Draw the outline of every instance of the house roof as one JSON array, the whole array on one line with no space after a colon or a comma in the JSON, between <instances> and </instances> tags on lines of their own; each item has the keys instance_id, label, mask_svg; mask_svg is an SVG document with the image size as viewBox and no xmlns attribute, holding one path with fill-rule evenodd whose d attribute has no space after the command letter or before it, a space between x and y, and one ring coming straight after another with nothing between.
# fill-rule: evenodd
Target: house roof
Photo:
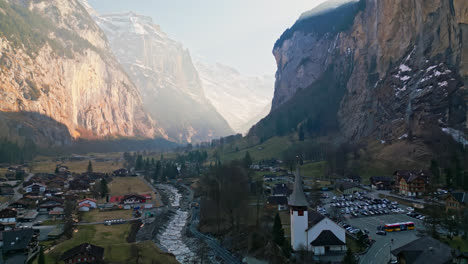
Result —
<instances>
[{"instance_id":1,"label":"house roof","mask_svg":"<svg viewBox=\"0 0 468 264\"><path fill-rule=\"evenodd\" d=\"M345 245L345 243L335 236L335 235L332 231L328 230L323 230L320 234L315 240L310 243L313 246L327 246L334 245L332 246L339 245Z\"/></svg>"},{"instance_id":2,"label":"house roof","mask_svg":"<svg viewBox=\"0 0 468 264\"><path fill-rule=\"evenodd\" d=\"M115 203L120 202L123 198L125 196L111 196L109 202L111 203Z\"/></svg>"},{"instance_id":3,"label":"house roof","mask_svg":"<svg viewBox=\"0 0 468 264\"><path fill-rule=\"evenodd\" d=\"M466 204L468 201L468 194L464 192L455 192L450 194L461 204Z\"/></svg>"},{"instance_id":4,"label":"house roof","mask_svg":"<svg viewBox=\"0 0 468 264\"><path fill-rule=\"evenodd\" d=\"M399 170L394 173L394 175L401 177L408 183L409 183L419 178L421 178L425 180L426 182L429 180L430 176L430 172L422 170L417 171L409 170Z\"/></svg>"},{"instance_id":5,"label":"house roof","mask_svg":"<svg viewBox=\"0 0 468 264\"><path fill-rule=\"evenodd\" d=\"M296 169L295 179L293 192L292 193L289 197L289 205L292 206L304 207L308 207L308 203L304 193L302 183L302 179L299 170L299 164Z\"/></svg>"},{"instance_id":6,"label":"house roof","mask_svg":"<svg viewBox=\"0 0 468 264\"><path fill-rule=\"evenodd\" d=\"M17 211L10 209L6 208L6 209L0 211L0 218L9 218L16 217L17 215Z\"/></svg>"},{"instance_id":7,"label":"house roof","mask_svg":"<svg viewBox=\"0 0 468 264\"><path fill-rule=\"evenodd\" d=\"M385 182L390 183L394 180L390 177L384 176L373 176L369 178L372 183L381 182Z\"/></svg>"},{"instance_id":8,"label":"house roof","mask_svg":"<svg viewBox=\"0 0 468 264\"><path fill-rule=\"evenodd\" d=\"M78 206L79 207L90 207L92 206L86 203L85 203Z\"/></svg>"},{"instance_id":9,"label":"house roof","mask_svg":"<svg viewBox=\"0 0 468 264\"><path fill-rule=\"evenodd\" d=\"M269 196L267 202L268 204L273 205L286 205L288 204L288 200L287 200L286 196Z\"/></svg>"},{"instance_id":10,"label":"house roof","mask_svg":"<svg viewBox=\"0 0 468 264\"><path fill-rule=\"evenodd\" d=\"M135 194L131 194L129 195L125 195L123 198L123 200L130 198L136 197L137 198L142 199L146 199L146 197L142 195Z\"/></svg>"},{"instance_id":11,"label":"house roof","mask_svg":"<svg viewBox=\"0 0 468 264\"><path fill-rule=\"evenodd\" d=\"M104 254L104 248L100 247L88 243L84 243L82 244L77 246L67 251L61 256L61 260L66 260L71 258L81 253L85 253L85 252L97 258L98 259L102 259Z\"/></svg>"},{"instance_id":12,"label":"house roof","mask_svg":"<svg viewBox=\"0 0 468 264\"><path fill-rule=\"evenodd\" d=\"M33 229L17 229L19 230L4 231L3 234L3 252L7 252L17 250L21 250L26 248L30 242L32 238L34 233Z\"/></svg>"},{"instance_id":13,"label":"house roof","mask_svg":"<svg viewBox=\"0 0 468 264\"><path fill-rule=\"evenodd\" d=\"M273 188L273 195L281 195L286 196L290 194L291 193L289 188L288 188L286 184L282 183L283 184L276 184Z\"/></svg>"},{"instance_id":14,"label":"house roof","mask_svg":"<svg viewBox=\"0 0 468 264\"><path fill-rule=\"evenodd\" d=\"M308 220L309 226L313 226L318 223L326 217L315 211L308 211Z\"/></svg>"},{"instance_id":15,"label":"house roof","mask_svg":"<svg viewBox=\"0 0 468 264\"><path fill-rule=\"evenodd\" d=\"M442 263L449 263L459 252L431 237L425 236L396 249L392 250L391 253L396 256L403 256L406 260L406 264Z\"/></svg>"},{"instance_id":16,"label":"house roof","mask_svg":"<svg viewBox=\"0 0 468 264\"><path fill-rule=\"evenodd\" d=\"M86 201L91 201L96 203L97 201L97 200L89 198L84 198L86 199L83 199L77 202L80 203Z\"/></svg>"}]
</instances>

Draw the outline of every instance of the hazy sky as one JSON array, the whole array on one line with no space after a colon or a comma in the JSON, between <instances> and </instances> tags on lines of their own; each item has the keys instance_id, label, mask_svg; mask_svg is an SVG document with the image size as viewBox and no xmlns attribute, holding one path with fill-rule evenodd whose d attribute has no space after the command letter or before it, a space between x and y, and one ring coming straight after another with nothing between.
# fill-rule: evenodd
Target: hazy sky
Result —
<instances>
[{"instance_id":1,"label":"hazy sky","mask_svg":"<svg viewBox=\"0 0 468 264\"><path fill-rule=\"evenodd\" d=\"M326 0L87 0L101 14L131 11L152 17L155 23L161 25L162 29L172 38L180 42L189 49L192 55L202 56L210 62L219 62L237 68L241 73L250 74L274 74L276 70L276 65L272 52L273 45L283 32L294 23L301 13L311 9Z\"/></svg>"}]
</instances>

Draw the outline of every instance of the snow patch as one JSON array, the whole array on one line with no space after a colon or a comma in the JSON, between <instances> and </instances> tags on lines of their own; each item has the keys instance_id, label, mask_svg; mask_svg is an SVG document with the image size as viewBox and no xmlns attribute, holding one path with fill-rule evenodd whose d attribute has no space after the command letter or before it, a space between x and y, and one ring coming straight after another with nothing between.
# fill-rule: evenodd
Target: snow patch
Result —
<instances>
[{"instance_id":1,"label":"snow patch","mask_svg":"<svg viewBox=\"0 0 468 264\"><path fill-rule=\"evenodd\" d=\"M448 86L448 82L446 81L442 81L444 82L440 82L437 84L441 87L447 87Z\"/></svg>"},{"instance_id":2,"label":"snow patch","mask_svg":"<svg viewBox=\"0 0 468 264\"><path fill-rule=\"evenodd\" d=\"M406 133L402 135L398 138L400 140L408 138L408 134Z\"/></svg>"},{"instance_id":3,"label":"snow patch","mask_svg":"<svg viewBox=\"0 0 468 264\"><path fill-rule=\"evenodd\" d=\"M436 65L432 65L434 66L431 66L425 71L428 72L436 68L438 66Z\"/></svg>"},{"instance_id":4,"label":"snow patch","mask_svg":"<svg viewBox=\"0 0 468 264\"><path fill-rule=\"evenodd\" d=\"M468 145L468 141L465 137L465 134L461 131L451 128L442 128L442 131L447 134L451 136L452 136L453 139L464 146Z\"/></svg>"},{"instance_id":5,"label":"snow patch","mask_svg":"<svg viewBox=\"0 0 468 264\"><path fill-rule=\"evenodd\" d=\"M411 68L404 64L401 64L399 68L401 72L407 72L412 70Z\"/></svg>"},{"instance_id":6,"label":"snow patch","mask_svg":"<svg viewBox=\"0 0 468 264\"><path fill-rule=\"evenodd\" d=\"M412 78L409 76L404 76L399 79L402 81L406 81Z\"/></svg>"}]
</instances>

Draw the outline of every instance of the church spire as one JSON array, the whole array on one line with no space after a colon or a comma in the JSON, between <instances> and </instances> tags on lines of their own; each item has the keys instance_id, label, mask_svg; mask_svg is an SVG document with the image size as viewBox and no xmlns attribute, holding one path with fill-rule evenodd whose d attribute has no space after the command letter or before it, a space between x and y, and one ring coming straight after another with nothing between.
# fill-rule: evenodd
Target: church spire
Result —
<instances>
[{"instance_id":1,"label":"church spire","mask_svg":"<svg viewBox=\"0 0 468 264\"><path fill-rule=\"evenodd\" d=\"M290 197L289 196L289 200L288 204L291 206L298 207L307 207L308 203L303 190L302 182L302 178L300 174L299 167L300 166L299 161L296 168L294 187L293 191Z\"/></svg>"}]
</instances>

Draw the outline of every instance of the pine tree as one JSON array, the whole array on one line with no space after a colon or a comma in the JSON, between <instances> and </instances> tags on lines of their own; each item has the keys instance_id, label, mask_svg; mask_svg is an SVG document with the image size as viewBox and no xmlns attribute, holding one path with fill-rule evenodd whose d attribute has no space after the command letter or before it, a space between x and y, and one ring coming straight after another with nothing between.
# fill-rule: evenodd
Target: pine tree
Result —
<instances>
[{"instance_id":1,"label":"pine tree","mask_svg":"<svg viewBox=\"0 0 468 264\"><path fill-rule=\"evenodd\" d=\"M93 168L92 163L90 160L88 164L87 171L88 173L92 173L93 172Z\"/></svg>"},{"instance_id":2,"label":"pine tree","mask_svg":"<svg viewBox=\"0 0 468 264\"><path fill-rule=\"evenodd\" d=\"M101 194L101 198L103 198L107 196L108 192L108 189L107 182L104 178L102 179L101 180L100 185L101 191L100 189Z\"/></svg>"},{"instance_id":3,"label":"pine tree","mask_svg":"<svg viewBox=\"0 0 468 264\"><path fill-rule=\"evenodd\" d=\"M141 155L138 155L136 160L135 169L135 170L139 171L139 170L143 169L144 164L143 159Z\"/></svg>"},{"instance_id":4,"label":"pine tree","mask_svg":"<svg viewBox=\"0 0 468 264\"><path fill-rule=\"evenodd\" d=\"M41 264L45 264L45 260L44 251L43 247L41 245L38 258L38 262L36 263Z\"/></svg>"},{"instance_id":5,"label":"pine tree","mask_svg":"<svg viewBox=\"0 0 468 264\"><path fill-rule=\"evenodd\" d=\"M298 137L299 137L299 141L304 141L304 136L305 138L304 131L302 124L299 128Z\"/></svg>"},{"instance_id":6,"label":"pine tree","mask_svg":"<svg viewBox=\"0 0 468 264\"><path fill-rule=\"evenodd\" d=\"M247 169L248 168L252 165L253 162L249 152L247 151L243 160L244 165Z\"/></svg>"},{"instance_id":7,"label":"pine tree","mask_svg":"<svg viewBox=\"0 0 468 264\"><path fill-rule=\"evenodd\" d=\"M283 245L285 240L283 227L282 226L281 220L278 213L277 213L275 217L274 223L272 231L273 240L277 245L281 246Z\"/></svg>"},{"instance_id":8,"label":"pine tree","mask_svg":"<svg viewBox=\"0 0 468 264\"><path fill-rule=\"evenodd\" d=\"M430 169L431 172L435 183L439 183L440 177L440 170L438 164L436 160L431 160Z\"/></svg>"}]
</instances>

